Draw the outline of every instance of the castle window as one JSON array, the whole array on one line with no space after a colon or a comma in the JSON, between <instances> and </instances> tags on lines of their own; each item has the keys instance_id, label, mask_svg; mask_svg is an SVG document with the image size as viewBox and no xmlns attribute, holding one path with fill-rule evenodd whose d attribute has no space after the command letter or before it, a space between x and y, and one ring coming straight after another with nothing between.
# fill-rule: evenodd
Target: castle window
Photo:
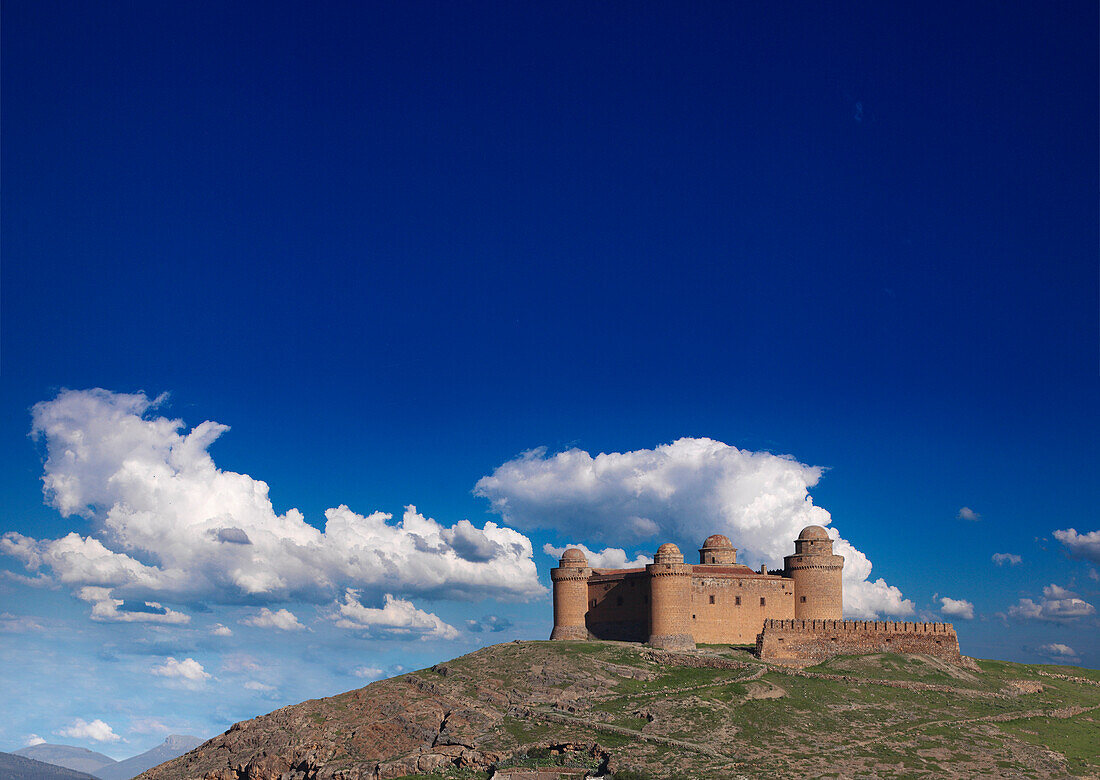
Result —
<instances>
[{"instance_id":1,"label":"castle window","mask_svg":"<svg viewBox=\"0 0 1100 780\"><path fill-rule=\"evenodd\" d=\"M765 597L761 597L760 600L760 606L766 606L766 601Z\"/></svg>"},{"instance_id":2,"label":"castle window","mask_svg":"<svg viewBox=\"0 0 1100 780\"><path fill-rule=\"evenodd\" d=\"M693 621L694 620L696 619L696 615L693 614L692 617Z\"/></svg>"},{"instance_id":3,"label":"castle window","mask_svg":"<svg viewBox=\"0 0 1100 780\"><path fill-rule=\"evenodd\" d=\"M741 603L741 597L736 595L735 600L735 605L740 607Z\"/></svg>"},{"instance_id":4,"label":"castle window","mask_svg":"<svg viewBox=\"0 0 1100 780\"><path fill-rule=\"evenodd\" d=\"M806 596L801 596L800 599L801 603L805 603L806 601Z\"/></svg>"},{"instance_id":5,"label":"castle window","mask_svg":"<svg viewBox=\"0 0 1100 780\"><path fill-rule=\"evenodd\" d=\"M711 604L715 604L715 595L710 595L709 598L709 603Z\"/></svg>"}]
</instances>

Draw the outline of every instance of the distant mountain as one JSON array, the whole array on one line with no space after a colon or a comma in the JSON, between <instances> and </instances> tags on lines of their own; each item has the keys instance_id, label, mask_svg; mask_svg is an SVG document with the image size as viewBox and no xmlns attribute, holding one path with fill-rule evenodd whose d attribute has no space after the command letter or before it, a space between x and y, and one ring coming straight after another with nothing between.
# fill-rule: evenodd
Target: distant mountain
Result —
<instances>
[{"instance_id":1,"label":"distant mountain","mask_svg":"<svg viewBox=\"0 0 1100 780\"><path fill-rule=\"evenodd\" d=\"M19 756L89 774L98 775L100 770L116 763L115 760L103 754L79 747L44 743L23 748L12 753Z\"/></svg>"},{"instance_id":2,"label":"distant mountain","mask_svg":"<svg viewBox=\"0 0 1100 780\"><path fill-rule=\"evenodd\" d=\"M94 776L55 765L13 754L0 752L0 776L6 780L95 780Z\"/></svg>"},{"instance_id":3,"label":"distant mountain","mask_svg":"<svg viewBox=\"0 0 1100 780\"><path fill-rule=\"evenodd\" d=\"M101 780L129 780L151 768L182 755L200 745L204 740L194 736L186 735L169 735L162 744L146 752L102 768L95 773Z\"/></svg>"}]
</instances>

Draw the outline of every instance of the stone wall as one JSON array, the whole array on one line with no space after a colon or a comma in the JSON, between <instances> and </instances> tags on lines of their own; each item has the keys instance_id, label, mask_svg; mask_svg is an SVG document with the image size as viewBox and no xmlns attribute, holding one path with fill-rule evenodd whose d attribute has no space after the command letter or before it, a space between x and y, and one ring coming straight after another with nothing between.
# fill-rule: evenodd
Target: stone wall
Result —
<instances>
[{"instance_id":1,"label":"stone wall","mask_svg":"<svg viewBox=\"0 0 1100 780\"><path fill-rule=\"evenodd\" d=\"M705 566L697 566L692 580L691 631L696 643L721 644L752 644L765 620L794 618L794 585L790 580L777 577L756 576L740 577L708 576L704 573Z\"/></svg>"},{"instance_id":2,"label":"stone wall","mask_svg":"<svg viewBox=\"0 0 1100 780\"><path fill-rule=\"evenodd\" d=\"M757 653L761 659L822 661L837 655L874 653L879 652L904 653L924 653L957 663L961 660L957 636L952 624L890 621L804 620L766 620L757 639Z\"/></svg>"},{"instance_id":3,"label":"stone wall","mask_svg":"<svg viewBox=\"0 0 1100 780\"><path fill-rule=\"evenodd\" d=\"M594 573L587 583L587 614L585 618L588 632L593 638L604 640L619 641L645 642L649 637L650 582L644 571L629 572L625 571L613 574Z\"/></svg>"}]
</instances>

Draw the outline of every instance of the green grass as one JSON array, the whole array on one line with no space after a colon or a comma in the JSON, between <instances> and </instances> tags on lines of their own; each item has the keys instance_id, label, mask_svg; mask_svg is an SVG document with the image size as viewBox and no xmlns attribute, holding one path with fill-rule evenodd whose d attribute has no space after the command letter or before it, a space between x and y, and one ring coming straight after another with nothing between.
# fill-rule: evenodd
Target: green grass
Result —
<instances>
[{"instance_id":1,"label":"green grass","mask_svg":"<svg viewBox=\"0 0 1100 780\"><path fill-rule=\"evenodd\" d=\"M1066 719L1044 718L1024 719L995 724L1003 731L1026 742L1059 752L1066 757L1068 770L1074 774L1095 774L1100 768L1100 720L1094 711Z\"/></svg>"}]
</instances>

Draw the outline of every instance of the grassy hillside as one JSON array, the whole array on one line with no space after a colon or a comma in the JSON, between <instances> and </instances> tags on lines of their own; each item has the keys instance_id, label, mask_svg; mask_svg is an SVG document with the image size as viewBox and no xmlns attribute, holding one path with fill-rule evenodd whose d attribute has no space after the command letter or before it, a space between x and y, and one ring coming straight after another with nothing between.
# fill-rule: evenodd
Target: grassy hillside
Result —
<instances>
[{"instance_id":1,"label":"grassy hillside","mask_svg":"<svg viewBox=\"0 0 1100 780\"><path fill-rule=\"evenodd\" d=\"M980 660L969 670L923 656L878 655L836 658L803 671L762 663L740 648L707 647L694 654L668 654L635 645L592 642L517 642L487 648L443 664L331 698L307 702L252 721L147 775L158 780L181 780L213 772L221 780L308 769L322 778L340 770L384 777L486 778L491 767L566 765L609 768L621 776L701 778L766 777L1100 777L1100 671Z\"/></svg>"}]
</instances>

